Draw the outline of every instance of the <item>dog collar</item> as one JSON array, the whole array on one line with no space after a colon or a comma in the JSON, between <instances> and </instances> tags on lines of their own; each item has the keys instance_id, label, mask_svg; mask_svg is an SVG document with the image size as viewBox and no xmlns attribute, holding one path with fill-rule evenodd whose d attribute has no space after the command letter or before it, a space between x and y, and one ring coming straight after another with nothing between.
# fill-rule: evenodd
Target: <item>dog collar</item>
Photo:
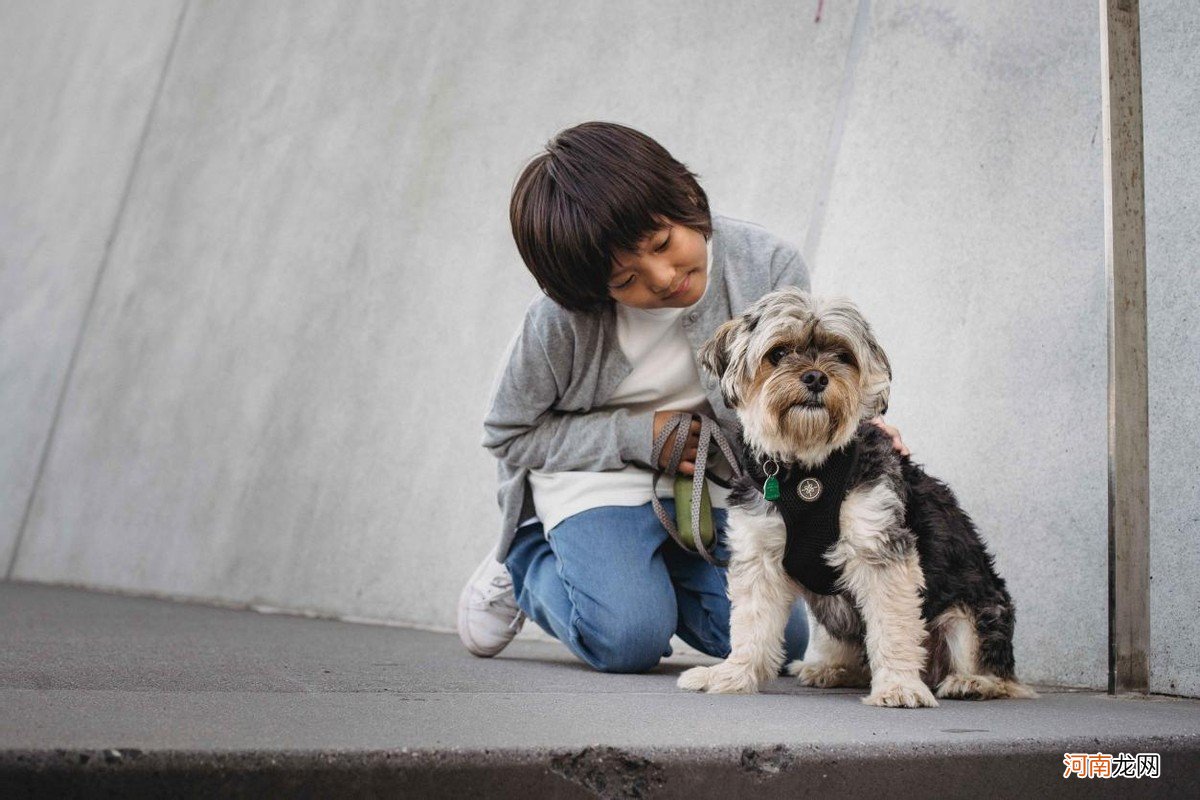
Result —
<instances>
[{"instance_id":1,"label":"dog collar","mask_svg":"<svg viewBox=\"0 0 1200 800\"><path fill-rule=\"evenodd\" d=\"M752 479L765 499L773 503L784 519L787 537L783 562L785 571L808 590L818 594L828 595L837 593L836 584L841 572L827 565L824 555L840 536L840 511L859 452L859 441L857 436L850 444L834 452L818 468L806 468L796 464L782 466L775 462L760 463L747 446L744 452L744 462Z\"/></svg>"}]
</instances>

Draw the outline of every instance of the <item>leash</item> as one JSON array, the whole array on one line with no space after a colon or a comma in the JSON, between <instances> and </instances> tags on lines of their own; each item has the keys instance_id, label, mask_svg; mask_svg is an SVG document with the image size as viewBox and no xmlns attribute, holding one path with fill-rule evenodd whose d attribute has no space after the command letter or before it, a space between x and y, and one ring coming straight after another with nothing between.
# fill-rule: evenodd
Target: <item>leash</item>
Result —
<instances>
[{"instance_id":1,"label":"leash","mask_svg":"<svg viewBox=\"0 0 1200 800\"><path fill-rule=\"evenodd\" d=\"M682 548L697 553L708 562L718 567L726 567L728 562L716 558L708 549L701 533L701 518L702 504L707 493L705 484L708 448L714 440L732 469L735 480L742 477L741 467L726 438L715 421L697 412L680 411L672 414L653 441L651 460L655 468L652 490L652 504L657 517L674 541ZM691 544L689 544L666 512L657 495L657 484L662 474L675 479L687 440L691 422L694 417L700 421L697 455L691 483L690 521L691 525ZM667 439L677 430L679 434L675 438L666 470L659 469L660 458ZM714 475L709 478L723 488L731 488L731 484ZM716 538L714 529L713 544L715 549Z\"/></svg>"}]
</instances>

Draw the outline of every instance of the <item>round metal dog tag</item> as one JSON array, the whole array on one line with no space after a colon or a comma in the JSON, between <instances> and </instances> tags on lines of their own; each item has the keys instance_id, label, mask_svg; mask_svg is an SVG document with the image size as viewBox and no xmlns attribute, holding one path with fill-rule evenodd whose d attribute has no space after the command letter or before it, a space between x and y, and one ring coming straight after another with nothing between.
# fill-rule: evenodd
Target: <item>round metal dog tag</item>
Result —
<instances>
[{"instance_id":1,"label":"round metal dog tag","mask_svg":"<svg viewBox=\"0 0 1200 800\"><path fill-rule=\"evenodd\" d=\"M820 481L815 478L810 477L804 479L798 484L797 491L800 498L808 502L812 502L818 499L822 493L823 487Z\"/></svg>"}]
</instances>

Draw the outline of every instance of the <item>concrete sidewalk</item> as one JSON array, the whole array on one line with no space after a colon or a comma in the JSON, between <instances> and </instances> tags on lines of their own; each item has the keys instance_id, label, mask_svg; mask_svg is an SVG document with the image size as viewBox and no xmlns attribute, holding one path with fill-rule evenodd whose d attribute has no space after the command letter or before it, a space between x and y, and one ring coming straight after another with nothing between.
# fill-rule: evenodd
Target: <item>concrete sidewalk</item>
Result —
<instances>
[{"instance_id":1,"label":"concrete sidewalk","mask_svg":"<svg viewBox=\"0 0 1200 800\"><path fill-rule=\"evenodd\" d=\"M678 691L673 680L695 658L675 657L644 675L601 675L581 665L560 645L519 641L494 660L473 659L453 635L215 608L24 584L0 583L3 648L0 658L0 796L91 796L111 793L186 796L439 795L604 797L827 796L873 791L916 796L1197 796L1200 792L1200 700L1112 698L1100 693L1047 689L1038 701L945 702L937 709L912 711L866 708L855 691L803 689L782 678L757 696L705 696ZM1063 780L1063 752L1160 752L1160 779Z\"/></svg>"}]
</instances>

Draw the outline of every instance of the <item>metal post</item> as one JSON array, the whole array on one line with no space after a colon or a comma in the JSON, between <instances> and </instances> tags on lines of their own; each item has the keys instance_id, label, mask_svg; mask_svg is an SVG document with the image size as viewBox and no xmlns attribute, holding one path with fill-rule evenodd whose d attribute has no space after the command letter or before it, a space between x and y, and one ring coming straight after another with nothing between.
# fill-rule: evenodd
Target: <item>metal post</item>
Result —
<instances>
[{"instance_id":1,"label":"metal post","mask_svg":"<svg viewBox=\"0 0 1200 800\"><path fill-rule=\"evenodd\" d=\"M1149 502L1146 291L1141 73L1138 0L1100 0L1105 209L1105 240L1108 312L1108 517L1109 585L1109 693L1149 692Z\"/></svg>"}]
</instances>

